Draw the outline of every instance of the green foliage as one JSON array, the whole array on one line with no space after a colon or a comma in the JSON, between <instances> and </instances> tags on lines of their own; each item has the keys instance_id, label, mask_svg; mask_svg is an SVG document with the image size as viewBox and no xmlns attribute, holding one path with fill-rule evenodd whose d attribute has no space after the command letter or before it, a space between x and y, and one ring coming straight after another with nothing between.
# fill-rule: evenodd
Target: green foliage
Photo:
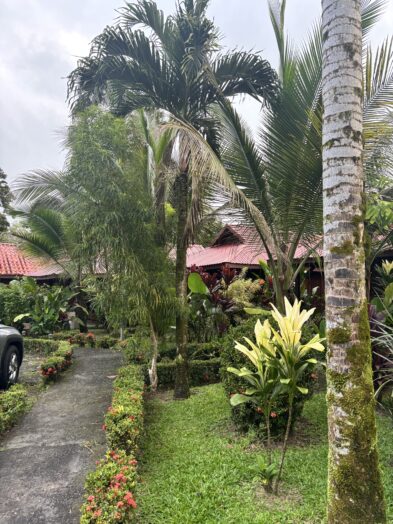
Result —
<instances>
[{"instance_id":1,"label":"green foliage","mask_svg":"<svg viewBox=\"0 0 393 524\"><path fill-rule=\"evenodd\" d=\"M59 341L47 339L36 338L32 338L24 337L24 348L27 353L32 352L30 353L35 353L47 355L50 355L57 351L59 345Z\"/></svg>"},{"instance_id":2,"label":"green foliage","mask_svg":"<svg viewBox=\"0 0 393 524\"><path fill-rule=\"evenodd\" d=\"M51 333L59 326L62 315L66 313L69 302L75 295L70 289L62 286L54 286L38 285L34 279L26 277L22 280L22 286L24 291L31 299L32 306L30 311L21 313L14 318L12 322L17 323L23 320L32 324L30 331L31 335L43 335Z\"/></svg>"},{"instance_id":3,"label":"green foliage","mask_svg":"<svg viewBox=\"0 0 393 524\"><path fill-rule=\"evenodd\" d=\"M6 391L0 391L0 434L8 429L15 424L21 414L28 410L29 404L28 393L25 387L19 384L16 384Z\"/></svg>"},{"instance_id":4,"label":"green foliage","mask_svg":"<svg viewBox=\"0 0 393 524\"><path fill-rule=\"evenodd\" d=\"M260 293L261 287L259 281L250 279L240 278L235 280L229 285L227 290L225 294L229 299L233 301L236 306L240 309L248 308L252 308L255 301L256 296Z\"/></svg>"},{"instance_id":5,"label":"green foliage","mask_svg":"<svg viewBox=\"0 0 393 524\"><path fill-rule=\"evenodd\" d=\"M136 503L133 497L133 493L137 480L137 473L136 468L137 462L133 456L124 452L123 450L107 451L104 459L99 462L95 471L91 472L87 477L85 487L86 491L91 494L85 497L86 501L81 508L80 524L114 524L120 522L132 522L136 507Z\"/></svg>"},{"instance_id":6,"label":"green foliage","mask_svg":"<svg viewBox=\"0 0 393 524\"><path fill-rule=\"evenodd\" d=\"M143 425L144 414L143 393L144 389L143 372L139 366L130 365L120 369L114 384L112 403L105 417L105 423L103 428L106 432L107 443L110 450L106 453L105 458L98 463L96 470L88 475L85 486L86 491L84 504L81 509L81 524L113 524L119 522L133 522L136 505L133 493L137 483L137 461L134 457L138 454Z\"/></svg>"},{"instance_id":7,"label":"green foliage","mask_svg":"<svg viewBox=\"0 0 393 524\"><path fill-rule=\"evenodd\" d=\"M11 281L8 285L4 284L0 284L0 321L4 324L21 328L22 326L22 321L18 322L14 322L15 317L33 306L34 300L34 294L31 292L28 279L25 278Z\"/></svg>"},{"instance_id":8,"label":"green foliage","mask_svg":"<svg viewBox=\"0 0 393 524\"><path fill-rule=\"evenodd\" d=\"M57 350L43 361L41 362L40 366L40 370L44 383L49 382L57 379L60 373L66 370L72 363L72 357L73 351L68 342L60 341Z\"/></svg>"},{"instance_id":9,"label":"green foliage","mask_svg":"<svg viewBox=\"0 0 393 524\"><path fill-rule=\"evenodd\" d=\"M121 368L117 377L114 383L114 391L112 400L112 404L105 417L105 427L108 446L111 449L120 449L128 453L135 453L139 446L143 424L143 402L144 382L143 372L140 366L131 365L126 367Z\"/></svg>"},{"instance_id":10,"label":"green foliage","mask_svg":"<svg viewBox=\"0 0 393 524\"><path fill-rule=\"evenodd\" d=\"M244 380L226 370L230 367L239 369L248 365L248 360L245 355L235 349L234 340L240 340L244 337L249 337L254 330L255 322L255 317L251 317L239 325L231 328L226 336L220 341L222 345L221 356L221 369L220 373L222 382L228 399L234 394L242 392L245 388ZM232 418L238 428L243 431L247 431L251 429L255 429L262 439L266 437L266 426L264 414L253 404L244 404L236 406L232 406L231 412ZM272 404L271 411L274 415L270 420L271 429L272 435L281 437L284 433L288 418L288 397L284 395L277 398ZM305 399L311 396L313 387L318 375L310 369L304 373L300 386L308 389L309 393L305 396L299 392L295 396L293 410L293 421L295 422L301 414L304 406ZM273 319L272 324L277 327Z\"/></svg>"},{"instance_id":11,"label":"green foliage","mask_svg":"<svg viewBox=\"0 0 393 524\"><path fill-rule=\"evenodd\" d=\"M86 333L78 333L68 338L69 343L72 344L82 347L96 347L97 343L97 341L96 337L93 333L90 332Z\"/></svg>"},{"instance_id":12,"label":"green foliage","mask_svg":"<svg viewBox=\"0 0 393 524\"><path fill-rule=\"evenodd\" d=\"M213 358L209 360L189 360L188 364L189 368L189 380L192 387L218 382L220 379L220 358ZM175 382L176 362L171 361L169 362L159 362L157 366L157 371L159 379L159 387L163 389L169 389L174 387Z\"/></svg>"},{"instance_id":13,"label":"green foliage","mask_svg":"<svg viewBox=\"0 0 393 524\"><path fill-rule=\"evenodd\" d=\"M292 441L288 450L286 472L282 496L276 500L262 492L255 470L258 462L267 461L266 451L253 439L253 434L244 435L237 433L228 422L230 408L221 385L217 384L196 389L188 400L179 402L158 398L147 399L146 414L146 433L141 471L144 482L139 484L136 491L138 506L138 522L159 524L176 523L199 524L213 521L222 524L285 524L316 523L321 524L326 522L327 443L327 419L325 393L317 394L305 402L302 421L298 421L298 437ZM384 480L389 510L388 521L393 520L393 468L389 467L393 450L391 421L385 417L378 416L378 442L382 460ZM280 450L278 446L273 449L273 457L278 457Z\"/></svg>"}]
</instances>

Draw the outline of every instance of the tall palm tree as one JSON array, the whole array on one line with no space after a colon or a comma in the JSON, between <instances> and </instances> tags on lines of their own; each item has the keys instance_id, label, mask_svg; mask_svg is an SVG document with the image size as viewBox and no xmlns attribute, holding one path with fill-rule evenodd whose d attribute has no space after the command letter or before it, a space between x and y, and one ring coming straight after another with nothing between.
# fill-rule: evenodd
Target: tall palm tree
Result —
<instances>
[{"instance_id":1,"label":"tall palm tree","mask_svg":"<svg viewBox=\"0 0 393 524\"><path fill-rule=\"evenodd\" d=\"M229 104L221 101L215 114L220 126L221 148L218 155L191 129L179 123L176 127L188 132L192 145L194 170L203 173L210 172L211 179L227 188L233 203L245 211L241 219L253 222L265 248L273 275L276 303L282 310L284 298L288 294L307 260L322 243L322 101L321 97L322 47L321 26L317 24L302 47L296 50L286 36L284 28L285 1L276 6L271 1L270 10L279 52L281 89L279 100L273 107L265 109L259 141L253 138L240 118ZM385 171L380 159L388 144L393 146L393 129L390 111L393 107L393 56L388 50L390 43L385 43L375 56L374 61L366 39L368 32L380 17L383 1L363 2L362 19L364 38L364 85L370 86L364 92L365 152L365 168L369 185L375 185Z\"/></svg>"},{"instance_id":2,"label":"tall palm tree","mask_svg":"<svg viewBox=\"0 0 393 524\"><path fill-rule=\"evenodd\" d=\"M363 100L361 0L322 0L323 16L323 59L322 92L324 107L323 130L323 183L326 316L328 347L328 393L329 453L328 488L328 522L332 524L350 522L385 523L386 518L382 483L378 460L370 338L365 279L364 223L363 118L362 110Z\"/></svg>"},{"instance_id":3,"label":"tall palm tree","mask_svg":"<svg viewBox=\"0 0 393 524\"><path fill-rule=\"evenodd\" d=\"M176 119L189 124L200 133L216 148L217 144L216 129L209 110L212 104L223 98L243 94L271 102L277 98L277 78L269 64L258 55L241 51L219 54L219 35L213 22L206 15L209 0L186 0L178 1L175 14L166 18L153 0L140 0L123 8L118 26L108 28L94 40L88 57L79 61L78 66L69 76L69 95L74 110L97 101L107 103L115 113L126 114L139 108L164 110ZM178 353L175 392L175 398L187 398L189 394L187 359L187 293L186 260L187 249L197 225L189 205L190 193L193 187L190 179L189 162L189 149L183 146L178 161L179 171L174 183L177 219L176 272L176 290L179 301L179 311L176 321L176 333Z\"/></svg>"}]
</instances>

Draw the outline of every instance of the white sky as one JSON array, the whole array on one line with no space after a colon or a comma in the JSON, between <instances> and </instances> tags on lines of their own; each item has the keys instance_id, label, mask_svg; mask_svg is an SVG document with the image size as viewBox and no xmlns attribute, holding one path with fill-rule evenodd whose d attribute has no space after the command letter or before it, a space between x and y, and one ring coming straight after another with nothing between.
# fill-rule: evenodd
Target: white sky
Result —
<instances>
[{"instance_id":1,"label":"white sky","mask_svg":"<svg viewBox=\"0 0 393 524\"><path fill-rule=\"evenodd\" d=\"M89 42L107 25L111 24L117 15L115 10L125 4L122 0L0 0L0 113L1 117L0 134L0 165L8 175L11 182L18 174L37 168L61 168L63 161L60 140L68 120L68 109L66 103L66 77L76 64L77 57L86 55L89 50ZM271 61L273 66L277 66L277 56L274 38L268 14L267 0L211 0L210 13L224 36L223 44L230 48L237 47L262 51L264 57ZM288 32L296 42L301 42L320 13L320 0L287 0L286 24ZM371 35L373 43L377 44L386 36L393 33L393 0L389 0L385 16ZM241 111L253 129L258 121L258 106L247 100L241 103ZM157 0L159 6L168 14L173 11L176 0Z\"/></svg>"}]
</instances>

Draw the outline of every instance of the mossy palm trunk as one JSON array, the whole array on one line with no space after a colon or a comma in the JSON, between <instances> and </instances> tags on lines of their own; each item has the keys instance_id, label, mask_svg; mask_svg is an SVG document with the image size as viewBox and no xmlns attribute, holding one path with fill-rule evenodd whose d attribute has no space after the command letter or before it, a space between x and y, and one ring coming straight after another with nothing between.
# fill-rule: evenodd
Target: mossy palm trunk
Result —
<instances>
[{"instance_id":1,"label":"mossy palm trunk","mask_svg":"<svg viewBox=\"0 0 393 524\"><path fill-rule=\"evenodd\" d=\"M363 145L362 100L362 49L361 0L322 0L323 16L323 91L324 113L323 142L324 240L324 256L328 350L328 416L329 438L328 493L328 523L334 524L360 523L358 524L386 523L384 500L378 460L369 324L368 320L365 279L364 228L364 184L362 163Z\"/></svg>"},{"instance_id":2,"label":"mossy palm trunk","mask_svg":"<svg viewBox=\"0 0 393 524\"><path fill-rule=\"evenodd\" d=\"M187 346L187 333L188 321L187 298L187 274L186 270L187 244L185 233L187 224L188 210L188 171L184 169L177 177L175 184L177 223L176 266L176 293L179 303L178 312L176 318L176 343L177 347L176 370L174 399L185 399L189 397L189 376Z\"/></svg>"}]
</instances>

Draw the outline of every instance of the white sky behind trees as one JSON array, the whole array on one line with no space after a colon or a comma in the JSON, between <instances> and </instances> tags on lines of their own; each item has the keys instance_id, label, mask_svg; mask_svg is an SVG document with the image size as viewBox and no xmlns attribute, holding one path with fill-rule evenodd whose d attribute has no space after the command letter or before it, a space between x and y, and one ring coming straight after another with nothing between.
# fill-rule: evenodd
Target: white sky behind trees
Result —
<instances>
[{"instance_id":1,"label":"white sky behind trees","mask_svg":"<svg viewBox=\"0 0 393 524\"><path fill-rule=\"evenodd\" d=\"M77 57L86 55L89 50L89 42L117 17L116 10L124 5L123 0L0 0L0 116L0 165L7 174L10 182L20 174L38 168L61 169L64 157L61 142L68 120L68 108L66 102L66 77L76 65ZM263 56L277 67L277 51L268 13L267 0L211 0L209 11L223 35L223 45L231 49L238 47L248 50L262 51ZM287 0L286 28L295 42L301 42L320 14L320 0ZM385 16L371 35L372 42L376 45L385 37L393 33L393 0L389 0ZM259 112L258 105L247 99L240 103L241 112L252 129L257 129ZM157 0L158 5L167 14L173 12L176 0Z\"/></svg>"}]
</instances>

